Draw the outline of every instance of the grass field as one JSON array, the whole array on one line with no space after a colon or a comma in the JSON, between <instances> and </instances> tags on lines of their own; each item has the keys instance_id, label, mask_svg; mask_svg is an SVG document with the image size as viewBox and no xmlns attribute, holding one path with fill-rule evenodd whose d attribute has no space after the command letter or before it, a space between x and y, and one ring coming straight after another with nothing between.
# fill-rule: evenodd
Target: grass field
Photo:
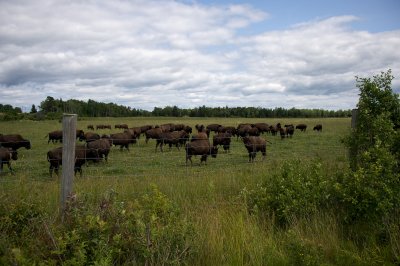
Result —
<instances>
[{"instance_id":1,"label":"grass field","mask_svg":"<svg viewBox=\"0 0 400 266\"><path fill-rule=\"evenodd\" d=\"M196 253L184 260L184 264L211 265L289 265L293 264L314 265L373 264L380 261L381 254L371 254L370 250L360 249L356 244L346 240L332 213L320 213L305 220L295 220L286 229L276 229L273 220L261 220L249 214L240 195L244 189L250 190L262 181L279 172L283 164L295 160L300 160L302 166L317 161L322 164L324 171L331 173L347 167L348 152L340 140L350 132L350 118L298 119L192 118L102 118L90 119L84 118L78 120L78 128L86 131L87 124L114 124L125 123L131 127L149 124L154 125L166 123L183 123L188 125L217 123L228 126L236 126L240 123L257 122L292 124L304 123L309 126L306 132L295 131L293 138L282 139L278 136L264 135L271 143L267 147L267 159L261 162L261 154L257 154L256 162L248 164L248 155L243 143L235 138L231 144L231 151L225 154L220 147L217 158L208 158L207 165L199 165L199 157L193 158L194 166L185 166L185 149L177 150L174 146L171 151L164 147L164 152L155 151L155 141L151 139L147 145L143 137L128 151L113 147L107 163L90 164L83 168L83 177L76 176L74 180L74 191L95 206L110 191L117 194L119 201L131 201L143 195L153 184L178 208L184 217L194 225L195 233ZM0 177L0 204L22 201L40 204L47 214L49 220L55 222L59 212L60 186L60 178L50 178L48 171L49 164L46 159L47 151L61 144L47 144L46 134L51 131L61 129L61 123L54 121L15 121L0 123L0 133L7 134L18 133L31 141L32 150L19 149L19 161L12 162L16 174L11 175L6 167ZM323 124L323 132L316 132L311 129L318 123ZM104 129L95 132L108 134L121 131Z\"/></svg>"}]
</instances>

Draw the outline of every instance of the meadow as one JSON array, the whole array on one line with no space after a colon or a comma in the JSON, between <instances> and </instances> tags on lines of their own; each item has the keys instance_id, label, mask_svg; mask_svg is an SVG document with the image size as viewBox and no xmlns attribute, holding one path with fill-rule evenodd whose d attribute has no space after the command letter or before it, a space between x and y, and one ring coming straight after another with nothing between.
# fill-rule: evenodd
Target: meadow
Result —
<instances>
[{"instance_id":1,"label":"meadow","mask_svg":"<svg viewBox=\"0 0 400 266\"><path fill-rule=\"evenodd\" d=\"M248 163L248 154L241 140L233 137L230 152L226 153L220 148L217 158L208 158L207 165L201 165L199 156L193 158L193 166L185 164L185 150L164 147L164 152L155 151L155 141L151 140L146 144L143 137L127 151L112 146L108 162L91 163L83 167L83 176L76 175L73 189L77 197L96 213L100 204L106 200L123 204L141 201L145 213L145 202L157 210L155 217L161 217L160 212L172 209L179 214L173 223L180 224L182 220L187 226L165 229L170 235L163 239L172 247L182 245L175 256L171 255L172 249L165 253L161 252L155 257L146 253L156 248L148 243L162 232L153 229L151 234L143 232L143 236L149 238L140 240L145 249L144 261L132 259L118 262L114 259L103 261L103 265L124 263L214 265L369 265L387 262L384 250L374 245L364 246L348 238L336 219L335 210L314 213L302 219L294 218L283 227L277 225L273 216L257 216L249 212L243 192L253 190L271 177L278 175L289 164L304 172L308 165L319 164L325 176L348 168L348 152L341 139L350 133L350 118L287 119L229 118L192 118L153 117L149 118L79 118L77 128L87 131L87 124L110 124L113 129L95 130L100 134L108 134L122 131L114 128L115 124L126 123L130 127L148 124L155 125L166 123L182 123L193 127L198 124L218 123L227 126L236 126L240 123L257 122L292 124L304 123L308 125L306 132L295 131L294 137L285 139L267 134L262 136L271 142L267 147L267 157L263 162L259 153L254 163ZM62 124L57 121L13 121L0 123L0 134L20 134L31 141L32 150L19 149L19 160L11 162L16 173L11 174L6 166L0 176L0 205L35 206L44 214L38 230L28 230L32 235L39 234L49 242L49 246L59 251L63 240L54 236L59 225L60 177L54 176L50 179L46 152L60 144L47 143L46 134L51 131L61 129ZM36 263L48 255L38 253L32 258L33 250L25 250L18 241L8 238L0 242L0 262ZM54 257L51 264L59 264L67 258L65 249L62 254ZM161 207L142 199L148 199L149 195L153 195ZM323 124L322 133L311 130L315 124ZM184 235L180 240L175 238L177 234ZM158 218L148 218L156 224ZM190 234L185 235L186 228L190 228ZM113 222L104 218L107 223Z\"/></svg>"}]
</instances>

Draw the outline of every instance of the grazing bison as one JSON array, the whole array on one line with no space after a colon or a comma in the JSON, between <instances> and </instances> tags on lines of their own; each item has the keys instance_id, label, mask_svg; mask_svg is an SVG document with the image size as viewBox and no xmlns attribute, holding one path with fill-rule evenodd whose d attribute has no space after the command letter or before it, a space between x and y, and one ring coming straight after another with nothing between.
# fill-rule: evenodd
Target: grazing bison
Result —
<instances>
[{"instance_id":1,"label":"grazing bison","mask_svg":"<svg viewBox=\"0 0 400 266\"><path fill-rule=\"evenodd\" d=\"M0 174L3 170L3 165L6 164L7 164L10 171L12 172L14 171L11 166L11 160L16 160L18 159L18 155L16 150L14 150L11 148L0 147Z\"/></svg>"},{"instance_id":2,"label":"grazing bison","mask_svg":"<svg viewBox=\"0 0 400 266\"><path fill-rule=\"evenodd\" d=\"M297 126L296 124L296 129L299 129L303 132L305 132L307 128L307 125L305 124L298 124Z\"/></svg>"},{"instance_id":3,"label":"grazing bison","mask_svg":"<svg viewBox=\"0 0 400 266\"><path fill-rule=\"evenodd\" d=\"M126 132L111 134L110 137L112 145L119 146L121 146L120 147L121 152L124 146L129 152L129 144L134 143L132 144L136 143L136 137L137 136L133 135L127 131L124 131Z\"/></svg>"},{"instance_id":4,"label":"grazing bison","mask_svg":"<svg viewBox=\"0 0 400 266\"><path fill-rule=\"evenodd\" d=\"M92 132L87 132L84 134L84 138L83 139L87 141L85 142L90 142L95 140L99 140L100 139L100 135L96 133Z\"/></svg>"},{"instance_id":5,"label":"grazing bison","mask_svg":"<svg viewBox=\"0 0 400 266\"><path fill-rule=\"evenodd\" d=\"M75 176L78 171L82 177L82 165L89 161L93 161L97 162L99 158L97 151L94 149L90 149L85 146L81 145L75 145L75 157L74 170ZM62 147L58 147L51 150L47 152L47 159L50 164L49 171L51 179L52 175L53 169L57 176L59 176L58 172L59 168L62 164Z\"/></svg>"},{"instance_id":6,"label":"grazing bison","mask_svg":"<svg viewBox=\"0 0 400 266\"><path fill-rule=\"evenodd\" d=\"M108 155L110 151L111 145L111 139L105 138L100 138L102 139L95 140L88 143L87 144L87 148L96 150L99 158L100 159L104 158L106 162L107 160L108 162Z\"/></svg>"},{"instance_id":7,"label":"grazing bison","mask_svg":"<svg viewBox=\"0 0 400 266\"><path fill-rule=\"evenodd\" d=\"M254 162L255 156L256 158L256 154L259 150L262 153L263 159L264 160L266 156L266 140L261 137L257 136L249 136L243 138L243 142L249 154L249 162Z\"/></svg>"},{"instance_id":8,"label":"grazing bison","mask_svg":"<svg viewBox=\"0 0 400 266\"><path fill-rule=\"evenodd\" d=\"M31 148L31 144L29 140L23 138L21 135L17 134L12 134L4 135L0 134L0 147L12 148L10 149L15 150L16 150L22 147L29 149Z\"/></svg>"},{"instance_id":9,"label":"grazing bison","mask_svg":"<svg viewBox=\"0 0 400 266\"><path fill-rule=\"evenodd\" d=\"M314 126L313 130L315 130L319 132L320 131L322 131L322 125L320 124L316 124L318 125Z\"/></svg>"},{"instance_id":10,"label":"grazing bison","mask_svg":"<svg viewBox=\"0 0 400 266\"><path fill-rule=\"evenodd\" d=\"M176 146L178 150L181 145L185 145L185 144L189 139L189 135L186 131L182 130L179 131L165 132L161 134L160 143L160 148L161 152L163 152L163 148L162 150L163 145L164 145L168 144L171 151L172 145ZM157 150L157 146L160 142L158 140L156 146L156 152Z\"/></svg>"},{"instance_id":11,"label":"grazing bison","mask_svg":"<svg viewBox=\"0 0 400 266\"><path fill-rule=\"evenodd\" d=\"M191 163L192 166L193 163L191 159L192 155L201 155L200 164L204 161L206 165L207 157L209 155L210 155L214 158L216 158L218 152L218 148L210 145L210 143L208 139L197 139L186 144L185 149L186 147L186 166L188 162L189 159Z\"/></svg>"},{"instance_id":12,"label":"grazing bison","mask_svg":"<svg viewBox=\"0 0 400 266\"><path fill-rule=\"evenodd\" d=\"M231 140L232 134L228 132L223 133L221 132L213 136L213 146L215 147L219 145L223 146L223 149L227 152L229 151L230 147Z\"/></svg>"}]
</instances>

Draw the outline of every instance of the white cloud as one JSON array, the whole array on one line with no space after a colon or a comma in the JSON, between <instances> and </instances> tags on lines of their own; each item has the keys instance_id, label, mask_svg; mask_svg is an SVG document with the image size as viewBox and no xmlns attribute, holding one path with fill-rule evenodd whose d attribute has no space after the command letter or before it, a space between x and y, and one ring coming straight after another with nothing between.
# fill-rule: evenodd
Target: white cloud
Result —
<instances>
[{"instance_id":1,"label":"white cloud","mask_svg":"<svg viewBox=\"0 0 400 266\"><path fill-rule=\"evenodd\" d=\"M114 102L137 108L151 109L156 106L176 105L184 107L209 106L244 106L320 108L353 108L357 98L354 76L375 74L391 68L395 76L400 72L400 31L375 33L351 30L351 23L359 19L353 16L334 17L304 22L282 31L269 31L256 35L243 37L241 33L256 23L268 19L268 14L247 5L207 5L164 0L134 1L0 1L0 102L28 106L39 103L48 95L58 98L94 99L99 101Z\"/></svg>"}]
</instances>

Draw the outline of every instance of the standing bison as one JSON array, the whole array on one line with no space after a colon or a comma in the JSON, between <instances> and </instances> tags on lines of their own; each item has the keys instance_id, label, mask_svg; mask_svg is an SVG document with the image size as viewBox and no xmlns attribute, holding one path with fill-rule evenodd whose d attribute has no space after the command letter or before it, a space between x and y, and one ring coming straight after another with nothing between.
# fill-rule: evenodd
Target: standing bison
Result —
<instances>
[{"instance_id":1,"label":"standing bison","mask_svg":"<svg viewBox=\"0 0 400 266\"><path fill-rule=\"evenodd\" d=\"M162 153L163 151L163 145L169 145L169 149L171 150L173 144L174 145L176 146L178 150L181 145L185 145L185 144L189 139L189 134L184 130L179 130L181 131L164 132L161 134L160 139L160 149ZM159 142L158 140L156 146L156 152L157 150L157 146Z\"/></svg>"},{"instance_id":2,"label":"standing bison","mask_svg":"<svg viewBox=\"0 0 400 266\"><path fill-rule=\"evenodd\" d=\"M89 161L93 161L97 162L99 158L96 149L90 149L85 146L81 145L76 145L75 150L75 159L74 168L75 176L78 171L82 177L82 165ZM50 177L51 179L53 170L58 177L58 172L59 168L62 164L62 147L58 147L48 151L47 155L47 159L50 164L49 169Z\"/></svg>"},{"instance_id":3,"label":"standing bison","mask_svg":"<svg viewBox=\"0 0 400 266\"><path fill-rule=\"evenodd\" d=\"M111 145L111 140L107 138L100 138L102 139L95 140L87 143L87 148L90 149L96 150L99 158L100 159L104 158L106 162L107 160L108 162L108 155L110 151Z\"/></svg>"},{"instance_id":4,"label":"standing bison","mask_svg":"<svg viewBox=\"0 0 400 266\"><path fill-rule=\"evenodd\" d=\"M303 132L305 132L307 128L307 125L305 124L298 124L297 126L296 124L296 129L299 129Z\"/></svg>"},{"instance_id":5,"label":"standing bison","mask_svg":"<svg viewBox=\"0 0 400 266\"><path fill-rule=\"evenodd\" d=\"M215 147L219 145L223 146L224 151L228 152L230 148L230 146L232 135L231 133L227 132L223 133L221 132L213 136L213 146Z\"/></svg>"},{"instance_id":6,"label":"standing bison","mask_svg":"<svg viewBox=\"0 0 400 266\"><path fill-rule=\"evenodd\" d=\"M188 160L190 160L192 166L193 163L191 159L192 155L201 155L200 164L204 161L206 165L207 157L209 155L210 155L214 158L216 158L218 152L218 148L210 145L210 143L208 139L196 139L186 144L186 165L188 164Z\"/></svg>"},{"instance_id":7,"label":"standing bison","mask_svg":"<svg viewBox=\"0 0 400 266\"><path fill-rule=\"evenodd\" d=\"M31 144L29 140L25 139L20 135L18 134L14 134L4 135L0 134L0 147L12 148L10 149L15 150L16 150L22 147L29 149L31 148Z\"/></svg>"},{"instance_id":8,"label":"standing bison","mask_svg":"<svg viewBox=\"0 0 400 266\"><path fill-rule=\"evenodd\" d=\"M128 132L130 131L124 131L126 132L112 134L110 135L111 143L116 146L120 146L120 147L121 152L124 146L129 152L129 146L131 143L135 144L136 142L136 136Z\"/></svg>"},{"instance_id":9,"label":"standing bison","mask_svg":"<svg viewBox=\"0 0 400 266\"><path fill-rule=\"evenodd\" d=\"M316 124L318 125L314 126L313 130L315 131L315 130L319 132L322 131L322 125L320 124Z\"/></svg>"},{"instance_id":10,"label":"standing bison","mask_svg":"<svg viewBox=\"0 0 400 266\"><path fill-rule=\"evenodd\" d=\"M255 156L256 158L256 153L260 151L262 153L263 159L264 160L266 156L266 140L261 137L257 136L248 136L244 137L243 138L243 142L249 154L249 162L254 162Z\"/></svg>"},{"instance_id":11,"label":"standing bison","mask_svg":"<svg viewBox=\"0 0 400 266\"><path fill-rule=\"evenodd\" d=\"M0 147L0 174L3 170L3 165L6 164L7 164L10 171L13 172L13 170L11 166L11 160L16 160L18 159L18 155L16 150L14 150L11 148Z\"/></svg>"}]
</instances>

